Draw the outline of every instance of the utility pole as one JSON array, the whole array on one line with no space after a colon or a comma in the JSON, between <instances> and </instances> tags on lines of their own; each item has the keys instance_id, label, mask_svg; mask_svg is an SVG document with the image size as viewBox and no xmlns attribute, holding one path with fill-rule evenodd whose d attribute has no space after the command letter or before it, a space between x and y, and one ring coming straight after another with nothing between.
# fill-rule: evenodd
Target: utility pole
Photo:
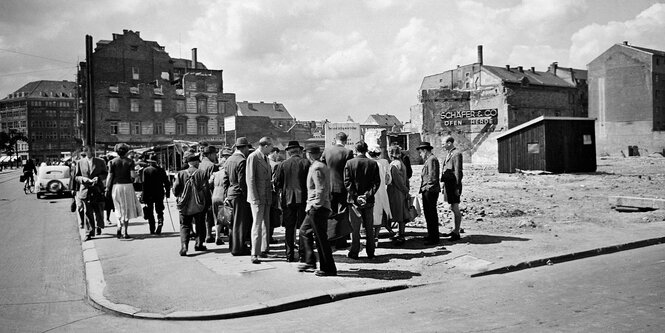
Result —
<instances>
[{"instance_id":1,"label":"utility pole","mask_svg":"<svg viewBox=\"0 0 665 333\"><path fill-rule=\"evenodd\" d=\"M89 145L96 150L95 129L95 115L94 92L94 85L93 87L94 80L93 69L94 67L92 53L93 53L92 42L92 36L86 35L85 39L86 43L86 70L85 74L86 88L85 92L86 102L86 110L84 119L85 121L85 140L84 144Z\"/></svg>"}]
</instances>

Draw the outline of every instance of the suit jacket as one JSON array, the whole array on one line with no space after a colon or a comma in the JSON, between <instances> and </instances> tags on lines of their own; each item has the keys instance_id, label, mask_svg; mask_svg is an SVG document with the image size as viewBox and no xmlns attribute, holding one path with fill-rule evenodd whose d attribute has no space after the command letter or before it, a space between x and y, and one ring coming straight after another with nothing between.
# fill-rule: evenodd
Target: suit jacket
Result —
<instances>
[{"instance_id":1,"label":"suit jacket","mask_svg":"<svg viewBox=\"0 0 665 333\"><path fill-rule=\"evenodd\" d=\"M438 176L440 167L438 159L432 154L426 159L421 172L421 184L419 192L422 193L428 191L434 191L439 192L441 189Z\"/></svg>"},{"instance_id":2,"label":"suit jacket","mask_svg":"<svg viewBox=\"0 0 665 333\"><path fill-rule=\"evenodd\" d=\"M223 175L224 191L224 197L230 199L239 199L244 202L247 198L247 191L248 191L246 179L246 158L244 154L239 151L236 151L228 158L224 166L225 170Z\"/></svg>"},{"instance_id":3,"label":"suit jacket","mask_svg":"<svg viewBox=\"0 0 665 333\"><path fill-rule=\"evenodd\" d=\"M331 192L336 193L346 193L344 179L344 169L347 161L353 159L353 152L341 145L335 145L335 146L325 149L320 160L327 165L330 171Z\"/></svg>"},{"instance_id":4,"label":"suit jacket","mask_svg":"<svg viewBox=\"0 0 665 333\"><path fill-rule=\"evenodd\" d=\"M277 191L281 191L281 195L282 207L293 204L305 203L307 200L307 176L310 165L309 161L299 155L294 155L278 165L273 178L274 187Z\"/></svg>"},{"instance_id":5,"label":"suit jacket","mask_svg":"<svg viewBox=\"0 0 665 333\"><path fill-rule=\"evenodd\" d=\"M272 198L272 169L265 154L261 153L260 149L258 149L250 154L247 160L246 174L247 190L247 201L251 204L258 205L262 204L270 206Z\"/></svg>"},{"instance_id":6,"label":"suit jacket","mask_svg":"<svg viewBox=\"0 0 665 333\"><path fill-rule=\"evenodd\" d=\"M80 185L77 194L77 198L82 199L86 199L91 189L103 195L105 187L104 186L108 172L104 160L94 157L90 166L87 158L83 158L78 161L76 167L75 176L76 182ZM98 178L97 182L93 184L85 183L83 181L84 176L90 179L97 177Z\"/></svg>"},{"instance_id":7,"label":"suit jacket","mask_svg":"<svg viewBox=\"0 0 665 333\"><path fill-rule=\"evenodd\" d=\"M160 167L150 165L143 170L143 196L144 200L163 200L166 193L169 193L170 189L170 182L168 177L164 169Z\"/></svg>"},{"instance_id":8,"label":"suit jacket","mask_svg":"<svg viewBox=\"0 0 665 333\"><path fill-rule=\"evenodd\" d=\"M441 177L441 181L444 182L444 174L447 173L454 174L458 188L460 193L462 188L463 168L463 158L461 152L457 148L453 148L453 149L449 151L443 164L443 169Z\"/></svg>"},{"instance_id":9,"label":"suit jacket","mask_svg":"<svg viewBox=\"0 0 665 333\"><path fill-rule=\"evenodd\" d=\"M381 181L378 163L375 161L370 159L363 155L359 155L354 158L346 162L344 170L344 182L348 195L348 202L356 204L358 195L365 195L367 200L367 204L372 204L375 202L374 195L377 191Z\"/></svg>"},{"instance_id":10,"label":"suit jacket","mask_svg":"<svg viewBox=\"0 0 665 333\"><path fill-rule=\"evenodd\" d=\"M325 164L319 161L314 161L309 168L306 177L307 198L306 203L306 211L308 211L312 208L324 208L331 209L330 188L330 182L328 178L330 174L329 169Z\"/></svg>"}]
</instances>

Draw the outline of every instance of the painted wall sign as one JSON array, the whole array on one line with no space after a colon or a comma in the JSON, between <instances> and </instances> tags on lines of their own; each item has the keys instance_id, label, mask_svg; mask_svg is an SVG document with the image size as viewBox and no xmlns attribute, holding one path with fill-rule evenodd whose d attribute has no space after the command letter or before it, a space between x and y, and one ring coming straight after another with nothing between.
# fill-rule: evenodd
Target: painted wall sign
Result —
<instances>
[{"instance_id":1,"label":"painted wall sign","mask_svg":"<svg viewBox=\"0 0 665 333\"><path fill-rule=\"evenodd\" d=\"M482 109L480 110L468 110L446 111L441 112L442 125L445 126L480 125L491 124L497 124L498 114L498 109Z\"/></svg>"}]
</instances>

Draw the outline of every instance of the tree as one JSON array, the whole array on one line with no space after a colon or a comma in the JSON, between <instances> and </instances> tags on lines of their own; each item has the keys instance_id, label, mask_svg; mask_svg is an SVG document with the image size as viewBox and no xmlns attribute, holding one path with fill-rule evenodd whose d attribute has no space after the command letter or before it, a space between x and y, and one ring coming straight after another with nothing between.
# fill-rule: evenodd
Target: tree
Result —
<instances>
[{"instance_id":1,"label":"tree","mask_svg":"<svg viewBox=\"0 0 665 333\"><path fill-rule=\"evenodd\" d=\"M10 156L14 154L18 154L16 147L16 143L19 141L29 142L29 140L23 133L18 131L15 129L10 129L8 133L4 132L0 132L0 150L4 151L8 155Z\"/></svg>"}]
</instances>

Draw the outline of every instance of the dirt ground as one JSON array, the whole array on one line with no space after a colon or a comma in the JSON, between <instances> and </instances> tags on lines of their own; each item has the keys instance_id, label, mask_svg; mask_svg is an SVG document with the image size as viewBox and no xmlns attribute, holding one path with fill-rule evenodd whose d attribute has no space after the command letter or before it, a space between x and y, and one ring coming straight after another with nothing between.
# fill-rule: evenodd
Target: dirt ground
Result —
<instances>
[{"instance_id":1,"label":"dirt ground","mask_svg":"<svg viewBox=\"0 0 665 333\"><path fill-rule=\"evenodd\" d=\"M608 196L623 196L657 198L665 199L665 158L658 155L654 157L602 157L597 160L597 171L592 173L554 174L542 174L538 175L519 173L508 174L498 172L496 166L464 164L464 172L462 202L460 206L463 216L462 228L470 229L476 232L510 234L555 233L558 227L575 225L592 224L602 227L623 226L634 223L647 223L665 221L665 210L657 210L646 212L619 212L610 207ZM452 214L440 195L439 202L440 223L442 232L452 227ZM414 196L420 183L420 171L423 166L414 166L414 174L411 180L411 192ZM409 226L419 228L424 227L424 219L420 217Z\"/></svg>"}]
</instances>

